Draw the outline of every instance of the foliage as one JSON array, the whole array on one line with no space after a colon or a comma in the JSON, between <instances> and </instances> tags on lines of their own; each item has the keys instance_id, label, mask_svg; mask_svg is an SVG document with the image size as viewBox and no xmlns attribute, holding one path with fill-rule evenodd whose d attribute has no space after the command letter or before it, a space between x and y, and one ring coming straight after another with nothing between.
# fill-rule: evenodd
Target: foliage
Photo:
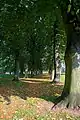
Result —
<instances>
[{"instance_id":1,"label":"foliage","mask_svg":"<svg viewBox=\"0 0 80 120\"><path fill-rule=\"evenodd\" d=\"M20 59L22 56L24 60L25 69L24 67L25 70L27 65L28 66L28 70L31 71L35 72L36 71L41 71L47 69L48 71L51 59L53 55L53 48L52 50L53 43L52 36L54 33L53 29L55 20L57 19L59 23L61 22L61 14L57 14L61 11L55 6L57 5L52 3L52 0L48 2L49 1L36 1L22 1L18 0L18 2L14 1L7 1L5 0L5 2L2 2L1 7L0 16L1 32L2 30L1 35L2 33L3 37L1 40L2 45L1 43L2 49L0 50L2 53L2 55L1 60L2 58L1 66L4 66L0 68L6 71L14 71L14 63L16 51L20 52L19 53L19 54ZM65 48L65 38L63 27L61 24L59 24L59 36L58 38L61 46L64 44L64 50ZM61 47L61 51L61 56L64 56L63 47ZM11 61L9 62L4 62L2 61ZM7 58L9 58L9 60L4 59ZM3 48L4 45L4 51L2 50ZM5 53L5 57L4 58L4 55ZM60 58L63 59L63 57ZM12 66L11 67L11 68L8 67ZM61 32L62 30L63 32ZM7 69L6 67L7 65Z\"/></svg>"}]
</instances>

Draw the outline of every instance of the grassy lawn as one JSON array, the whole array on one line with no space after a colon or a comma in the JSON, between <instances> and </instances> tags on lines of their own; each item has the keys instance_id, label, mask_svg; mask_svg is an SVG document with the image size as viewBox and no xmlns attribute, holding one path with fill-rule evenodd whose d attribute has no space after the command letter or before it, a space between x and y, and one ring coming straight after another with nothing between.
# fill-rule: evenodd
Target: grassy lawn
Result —
<instances>
[{"instance_id":1,"label":"grassy lawn","mask_svg":"<svg viewBox=\"0 0 80 120\"><path fill-rule=\"evenodd\" d=\"M60 77L60 82L63 82L64 84L65 78L65 74L61 74Z\"/></svg>"},{"instance_id":2,"label":"grassy lawn","mask_svg":"<svg viewBox=\"0 0 80 120\"><path fill-rule=\"evenodd\" d=\"M6 74L0 74L0 78L12 78L13 76L14 75Z\"/></svg>"},{"instance_id":3,"label":"grassy lawn","mask_svg":"<svg viewBox=\"0 0 80 120\"><path fill-rule=\"evenodd\" d=\"M51 84L49 78L45 76L42 76L42 77L38 79L39 78L26 78L22 79L18 82L12 82L11 77L7 78L9 77L0 78L0 120L80 120L80 117L72 112L67 110L55 109L57 110L51 110L55 102L57 97L60 96L61 93L63 89L63 85L55 84ZM65 81L64 80L64 75L61 75L61 82Z\"/></svg>"}]
</instances>

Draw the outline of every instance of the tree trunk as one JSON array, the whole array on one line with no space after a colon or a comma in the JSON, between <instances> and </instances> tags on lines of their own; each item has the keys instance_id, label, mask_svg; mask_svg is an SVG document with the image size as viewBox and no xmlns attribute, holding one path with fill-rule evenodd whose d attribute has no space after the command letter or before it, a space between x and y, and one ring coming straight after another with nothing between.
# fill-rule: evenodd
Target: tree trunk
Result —
<instances>
[{"instance_id":1,"label":"tree trunk","mask_svg":"<svg viewBox=\"0 0 80 120\"><path fill-rule=\"evenodd\" d=\"M52 80L53 75L54 77L53 66L53 60L51 64L50 62L49 70L48 73L50 77L50 80Z\"/></svg>"},{"instance_id":2,"label":"tree trunk","mask_svg":"<svg viewBox=\"0 0 80 120\"><path fill-rule=\"evenodd\" d=\"M18 57L20 58L19 61L20 73L20 77L23 77L24 76L23 71L24 73L24 57L22 56Z\"/></svg>"},{"instance_id":3,"label":"tree trunk","mask_svg":"<svg viewBox=\"0 0 80 120\"><path fill-rule=\"evenodd\" d=\"M19 79L19 54L20 53L16 52L15 60L14 73L14 77L13 81L18 81Z\"/></svg>"},{"instance_id":4,"label":"tree trunk","mask_svg":"<svg viewBox=\"0 0 80 120\"><path fill-rule=\"evenodd\" d=\"M54 78L52 77L53 78L52 81L55 82L60 82L60 57L59 50L56 50L55 54L54 65ZM58 49L59 49L59 48L58 47Z\"/></svg>"},{"instance_id":5,"label":"tree trunk","mask_svg":"<svg viewBox=\"0 0 80 120\"><path fill-rule=\"evenodd\" d=\"M58 21L55 21L54 28L54 37L53 50L53 58L52 62L54 62L54 75L52 70L52 82L56 82L54 83L59 82L60 82L60 60L59 47L59 41L60 40L56 39L56 36L58 32L57 28L58 30Z\"/></svg>"},{"instance_id":6,"label":"tree trunk","mask_svg":"<svg viewBox=\"0 0 80 120\"><path fill-rule=\"evenodd\" d=\"M56 39L55 41L56 34L54 30L55 37L54 35L54 51L53 49L54 53L53 52L54 55L53 60L54 58L53 62L54 60L54 74L52 73L52 82L56 82L56 78L57 76L56 71L57 73L56 68ZM54 78L53 76L54 75Z\"/></svg>"},{"instance_id":7,"label":"tree trunk","mask_svg":"<svg viewBox=\"0 0 80 120\"><path fill-rule=\"evenodd\" d=\"M58 102L60 102L56 105L63 108L70 108L75 109L73 108L79 109L80 107L80 28L78 29L76 29L75 22L76 21L72 21L72 17L75 17L70 14L72 13L66 13L65 9L63 9L61 8L62 11L61 12L63 17L63 21L65 25L65 29L67 37L67 46L65 54L65 63L66 67L65 76L65 82L63 91L61 96ZM79 21L79 24L77 23L78 26L80 23Z\"/></svg>"},{"instance_id":8,"label":"tree trunk","mask_svg":"<svg viewBox=\"0 0 80 120\"><path fill-rule=\"evenodd\" d=\"M76 108L78 108L79 110L80 106L80 99L79 101L80 97L80 33L74 32L73 32L70 39L70 43L66 45L68 46L67 47L65 55L66 72L65 75L65 83L63 91L61 96L61 100L58 104L58 106L63 107L73 108L71 109Z\"/></svg>"}]
</instances>

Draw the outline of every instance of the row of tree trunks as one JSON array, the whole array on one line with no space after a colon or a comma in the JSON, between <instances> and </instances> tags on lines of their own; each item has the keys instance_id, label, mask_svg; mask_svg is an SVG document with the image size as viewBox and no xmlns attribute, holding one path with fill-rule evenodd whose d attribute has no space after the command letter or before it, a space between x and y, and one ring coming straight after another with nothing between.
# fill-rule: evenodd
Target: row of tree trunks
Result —
<instances>
[{"instance_id":1,"label":"row of tree trunks","mask_svg":"<svg viewBox=\"0 0 80 120\"><path fill-rule=\"evenodd\" d=\"M23 74L24 70L24 66L25 60L24 62L24 57L20 55L18 49L15 53L15 58L14 71L14 77L13 81L18 81L19 79L19 77L23 77L24 75ZM37 75L42 74L42 71L41 60L39 65L38 63L38 67L40 68L36 69L34 67L34 63L33 66L30 67L30 70L25 71L25 77L33 77ZM27 67L28 67L28 66L27 65Z\"/></svg>"},{"instance_id":2,"label":"row of tree trunks","mask_svg":"<svg viewBox=\"0 0 80 120\"><path fill-rule=\"evenodd\" d=\"M56 21L55 20L54 27L54 35L53 39L54 37L53 48L53 58L52 63L53 61L53 67L51 72L51 76L52 84L54 82L55 83L60 82L60 53L59 42L56 38L56 37L58 33L58 29L57 31L58 27L58 24L57 26L58 22ZM54 67L54 71L53 69Z\"/></svg>"}]
</instances>

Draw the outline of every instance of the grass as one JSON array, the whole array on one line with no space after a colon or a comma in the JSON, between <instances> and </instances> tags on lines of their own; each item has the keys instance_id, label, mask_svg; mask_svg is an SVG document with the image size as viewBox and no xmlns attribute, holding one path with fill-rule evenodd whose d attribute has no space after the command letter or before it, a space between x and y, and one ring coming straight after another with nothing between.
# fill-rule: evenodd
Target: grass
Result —
<instances>
[{"instance_id":1,"label":"grass","mask_svg":"<svg viewBox=\"0 0 80 120\"><path fill-rule=\"evenodd\" d=\"M24 118L29 119L27 118L31 119L35 118L36 115L34 109L24 110L25 109L21 109L17 110L12 119L13 120L18 120L22 118L23 119Z\"/></svg>"},{"instance_id":2,"label":"grass","mask_svg":"<svg viewBox=\"0 0 80 120\"><path fill-rule=\"evenodd\" d=\"M60 112L62 111L56 112L52 113L54 112L47 112L43 115L38 115L36 111L37 110L31 109L29 110L20 110L16 111L16 114L15 112L14 116L12 120L80 120L80 117L76 117L72 115L68 114L70 113L64 112Z\"/></svg>"},{"instance_id":3,"label":"grass","mask_svg":"<svg viewBox=\"0 0 80 120\"><path fill-rule=\"evenodd\" d=\"M43 80L43 76L40 80L36 78L36 81L35 78L29 79L27 78L24 82L24 80L17 82L12 82L11 78L5 78L4 76L3 80L1 77L0 82L0 116L0 120L80 120L80 117L73 115L63 110L64 111L59 110L55 111L51 111L51 108L56 100L57 97L60 96L61 92L63 88L63 86L62 85L58 85L49 83L49 80L50 79L44 78ZM61 82L64 82L64 75L61 75L60 80L61 78ZM8 102L9 100L10 104L6 105L5 103L6 101ZM12 115L10 119L9 116L9 115ZM7 112L5 113L5 115L3 111ZM46 77L45 75L44 77ZM47 80L48 82L46 82Z\"/></svg>"},{"instance_id":4,"label":"grass","mask_svg":"<svg viewBox=\"0 0 80 120\"><path fill-rule=\"evenodd\" d=\"M0 78L8 78L8 79L13 77L13 75L7 74L0 74Z\"/></svg>"},{"instance_id":5,"label":"grass","mask_svg":"<svg viewBox=\"0 0 80 120\"><path fill-rule=\"evenodd\" d=\"M56 102L56 100L58 96L56 95L52 96L41 96L41 98L46 100L47 101Z\"/></svg>"},{"instance_id":6,"label":"grass","mask_svg":"<svg viewBox=\"0 0 80 120\"><path fill-rule=\"evenodd\" d=\"M63 82L64 84L65 78L65 74L61 74L60 77L60 82Z\"/></svg>"}]
</instances>

